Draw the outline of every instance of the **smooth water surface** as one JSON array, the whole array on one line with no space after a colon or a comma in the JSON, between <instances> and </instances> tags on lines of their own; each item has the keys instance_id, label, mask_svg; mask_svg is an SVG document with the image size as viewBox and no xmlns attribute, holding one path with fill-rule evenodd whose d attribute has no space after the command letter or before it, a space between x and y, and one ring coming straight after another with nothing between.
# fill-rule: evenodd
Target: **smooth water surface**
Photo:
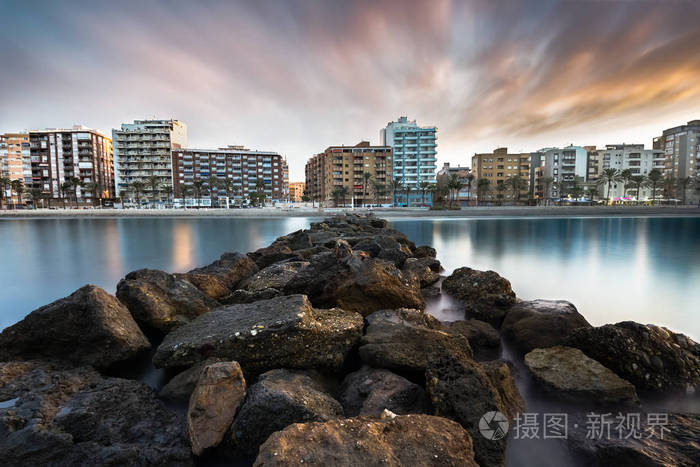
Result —
<instances>
[{"instance_id":1,"label":"smooth water surface","mask_svg":"<svg viewBox=\"0 0 700 467\"><path fill-rule=\"evenodd\" d=\"M544 298L570 300L593 325L629 320L659 324L700 339L700 218L530 218L486 219L398 219L392 219L393 226L403 231L416 243L434 245L447 273L460 266L495 270L510 280L517 295L524 299ZM35 308L64 296L86 283L94 283L113 293L119 279L131 270L146 267L178 272L209 263L226 251L249 251L266 245L279 236L308 226L313 218L189 218L7 219L0 222L0 328L10 325ZM460 319L459 311L447 309L443 319Z\"/></svg>"}]
</instances>

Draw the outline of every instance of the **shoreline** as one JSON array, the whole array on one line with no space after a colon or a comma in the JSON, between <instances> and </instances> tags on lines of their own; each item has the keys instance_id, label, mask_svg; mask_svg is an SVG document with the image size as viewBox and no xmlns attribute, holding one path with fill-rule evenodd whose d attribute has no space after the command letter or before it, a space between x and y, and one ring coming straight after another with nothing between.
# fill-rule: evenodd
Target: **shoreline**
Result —
<instances>
[{"instance_id":1,"label":"shoreline","mask_svg":"<svg viewBox=\"0 0 700 467\"><path fill-rule=\"evenodd\" d=\"M436 211L420 208L375 208L370 211L378 216L390 218L445 218L458 219L462 218L559 217L700 217L700 208L695 206L680 207L664 206L647 207L629 206L568 206L564 207L554 206L487 206L464 208L460 210ZM172 217L234 217L239 218L322 217L343 212L366 213L365 208L343 209L296 208L289 210L273 208L241 209L206 209L70 209L6 210L0 211L0 219L57 218Z\"/></svg>"}]
</instances>

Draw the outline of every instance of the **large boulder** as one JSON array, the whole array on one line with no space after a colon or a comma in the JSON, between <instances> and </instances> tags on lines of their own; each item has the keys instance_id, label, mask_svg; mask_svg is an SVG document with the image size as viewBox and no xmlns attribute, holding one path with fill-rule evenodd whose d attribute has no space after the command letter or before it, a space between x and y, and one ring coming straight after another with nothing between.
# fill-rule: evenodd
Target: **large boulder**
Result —
<instances>
[{"instance_id":1,"label":"large boulder","mask_svg":"<svg viewBox=\"0 0 700 467\"><path fill-rule=\"evenodd\" d=\"M149 387L140 382L115 378L104 378L90 368L61 369L45 363L31 362L0 363L0 400L6 401L0 409L0 457L4 466L37 465L193 465L183 418L160 402Z\"/></svg>"},{"instance_id":2,"label":"large boulder","mask_svg":"<svg viewBox=\"0 0 700 467\"><path fill-rule=\"evenodd\" d=\"M200 455L207 449L217 446L223 439L225 434L233 422L236 412L246 393L246 383L240 365L236 362L217 362L204 367L190 398L187 419L188 434L194 455Z\"/></svg>"},{"instance_id":3,"label":"large boulder","mask_svg":"<svg viewBox=\"0 0 700 467\"><path fill-rule=\"evenodd\" d=\"M442 286L443 291L464 302L466 310L470 317L488 322L498 328L503 320L508 309L517 300L509 281L493 271L481 271L465 267L457 269L443 281Z\"/></svg>"},{"instance_id":4,"label":"large boulder","mask_svg":"<svg viewBox=\"0 0 700 467\"><path fill-rule=\"evenodd\" d=\"M258 249L254 252L248 253L248 257L252 260L259 269L263 269L275 263L293 260L302 260L301 256L293 251L290 247L283 243L274 243L266 247Z\"/></svg>"},{"instance_id":5,"label":"large boulder","mask_svg":"<svg viewBox=\"0 0 700 467\"><path fill-rule=\"evenodd\" d=\"M232 440L235 447L243 453L250 455L257 453L259 447L273 432L281 430L291 424L313 421L325 421L343 416L343 409L339 402L331 397L326 391L324 386L310 375L300 371L278 369L262 374L257 382L249 388L248 394L232 427Z\"/></svg>"},{"instance_id":6,"label":"large boulder","mask_svg":"<svg viewBox=\"0 0 700 467\"><path fill-rule=\"evenodd\" d=\"M512 376L511 368L507 362L500 360L495 360L480 363L488 376L490 381L499 394L502 403L503 413L511 420L524 411L525 407L524 401Z\"/></svg>"},{"instance_id":7,"label":"large boulder","mask_svg":"<svg viewBox=\"0 0 700 467\"><path fill-rule=\"evenodd\" d=\"M272 288L278 290L282 290L289 281L300 271L307 267L311 263L304 261L288 261L286 262L274 264L259 271L241 283L239 288L252 292L257 292Z\"/></svg>"},{"instance_id":8,"label":"large boulder","mask_svg":"<svg viewBox=\"0 0 700 467\"><path fill-rule=\"evenodd\" d=\"M158 394L160 398L173 402L188 403L193 392L199 380L200 375L205 367L224 360L217 358L210 358L196 364L172 377L160 390Z\"/></svg>"},{"instance_id":9,"label":"large boulder","mask_svg":"<svg viewBox=\"0 0 700 467\"><path fill-rule=\"evenodd\" d=\"M436 250L432 247L427 245L422 245L415 248L414 255L415 258L436 258L437 254Z\"/></svg>"},{"instance_id":10,"label":"large boulder","mask_svg":"<svg viewBox=\"0 0 700 467\"><path fill-rule=\"evenodd\" d=\"M346 417L352 417L360 415L378 417L385 409L397 414L422 413L430 413L431 408L428 396L422 387L396 374L384 369L378 369L364 366L359 370L347 375L342 383L340 399Z\"/></svg>"},{"instance_id":11,"label":"large boulder","mask_svg":"<svg viewBox=\"0 0 700 467\"><path fill-rule=\"evenodd\" d=\"M432 258L424 258L420 259L414 258L407 258L404 263L402 271L405 276L413 275L419 283L421 288L424 288L432 285L439 281L440 275L431 267L436 260ZM439 268L439 261L438 263L438 270Z\"/></svg>"},{"instance_id":12,"label":"large boulder","mask_svg":"<svg viewBox=\"0 0 700 467\"><path fill-rule=\"evenodd\" d=\"M638 391L668 393L668 391L689 394L693 394L700 390L700 345L684 335L673 332L665 328L628 321L591 328L584 328L573 331L567 342L569 346L575 347L613 371L618 375L634 384Z\"/></svg>"},{"instance_id":13,"label":"large boulder","mask_svg":"<svg viewBox=\"0 0 700 467\"><path fill-rule=\"evenodd\" d=\"M195 285L206 294L215 299L221 298L231 293L238 285L242 281L258 271L258 266L247 256L236 252L232 253L228 252L221 255L220 259L215 261L209 265L191 270L181 276Z\"/></svg>"},{"instance_id":14,"label":"large boulder","mask_svg":"<svg viewBox=\"0 0 700 467\"><path fill-rule=\"evenodd\" d=\"M295 424L273 434L261 447L254 466L280 466L306 464L316 465L375 466L385 465L394 466L446 466L477 467L469 434L456 423L443 418L426 415L406 415L380 420L364 417L332 420L324 423Z\"/></svg>"},{"instance_id":15,"label":"large boulder","mask_svg":"<svg viewBox=\"0 0 700 467\"><path fill-rule=\"evenodd\" d=\"M363 327L362 317L358 314L337 309L323 310L314 308L303 294L278 297L249 304L225 306L205 314L167 335L157 350L153 360L157 367L186 367L211 357L237 361L246 372L261 372L278 367L337 369L341 367L349 351L359 340Z\"/></svg>"},{"instance_id":16,"label":"large boulder","mask_svg":"<svg viewBox=\"0 0 700 467\"><path fill-rule=\"evenodd\" d=\"M146 329L166 333L219 305L217 301L211 298L191 283L176 276L159 270L143 269L129 273L118 283L116 295L119 300L126 305L136 321Z\"/></svg>"},{"instance_id":17,"label":"large boulder","mask_svg":"<svg viewBox=\"0 0 700 467\"><path fill-rule=\"evenodd\" d=\"M0 360L26 360L33 359L55 361L75 366L90 365L100 369L107 368L119 362L131 359L150 348L149 342L140 329L125 306L102 289L93 285L86 285L67 297L58 300L33 311L21 321L5 329L0 335Z\"/></svg>"},{"instance_id":18,"label":"large boulder","mask_svg":"<svg viewBox=\"0 0 700 467\"><path fill-rule=\"evenodd\" d=\"M426 370L435 360L446 355L454 355L470 359L473 355L468 342L463 336L447 332L444 327L436 318L419 310L405 309L377 311L366 318L368 324L359 348L360 358L368 365L378 368L385 368L407 377L414 381L422 381Z\"/></svg>"},{"instance_id":19,"label":"large boulder","mask_svg":"<svg viewBox=\"0 0 700 467\"><path fill-rule=\"evenodd\" d=\"M448 324L448 328L450 332L462 335L466 337L477 359L485 359L496 356L501 345L501 340L499 332L493 326L487 322L473 319L474 320L465 320L455 321Z\"/></svg>"},{"instance_id":20,"label":"large boulder","mask_svg":"<svg viewBox=\"0 0 700 467\"><path fill-rule=\"evenodd\" d=\"M574 348L562 346L556 346L548 348L536 349L525 355L525 363L535 378L548 391L563 399L594 404L630 404L638 401L634 386L579 350Z\"/></svg>"},{"instance_id":21,"label":"large boulder","mask_svg":"<svg viewBox=\"0 0 700 467\"><path fill-rule=\"evenodd\" d=\"M520 352L526 353L536 348L544 348L565 344L568 337L575 329L592 327L570 302L561 300L534 300L532 301L521 301L512 306L505 317L501 327L502 334L511 341Z\"/></svg>"}]
</instances>

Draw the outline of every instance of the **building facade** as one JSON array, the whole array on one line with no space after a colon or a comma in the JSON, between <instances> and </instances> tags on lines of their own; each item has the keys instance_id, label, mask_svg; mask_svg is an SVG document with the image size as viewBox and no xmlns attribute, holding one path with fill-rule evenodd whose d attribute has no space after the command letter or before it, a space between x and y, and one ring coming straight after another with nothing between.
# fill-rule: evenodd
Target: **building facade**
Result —
<instances>
[{"instance_id":1,"label":"building facade","mask_svg":"<svg viewBox=\"0 0 700 467\"><path fill-rule=\"evenodd\" d=\"M533 196L537 199L546 199L557 198L571 186L576 183L586 183L588 175L588 151L582 147L570 145L564 148L546 148L531 154L530 177L534 182Z\"/></svg>"},{"instance_id":2,"label":"building facade","mask_svg":"<svg viewBox=\"0 0 700 467\"><path fill-rule=\"evenodd\" d=\"M663 150L665 158L663 171L665 176L671 176L676 179L682 179L688 177L693 177L700 174L700 120L693 120L684 125L664 130L661 136L653 140L653 148Z\"/></svg>"},{"instance_id":3,"label":"building facade","mask_svg":"<svg viewBox=\"0 0 700 467\"><path fill-rule=\"evenodd\" d=\"M172 153L173 149L187 147L187 125L179 120L170 120L137 120L130 124L122 124L120 129L113 129L115 183L118 197L124 196L133 182L138 181L144 184L144 192L148 195L152 195L148 177L155 176L159 179L159 190L173 186Z\"/></svg>"},{"instance_id":4,"label":"building facade","mask_svg":"<svg viewBox=\"0 0 700 467\"><path fill-rule=\"evenodd\" d=\"M213 198L227 196L237 201L247 200L253 192L266 194L266 200L276 202L286 199L284 188L284 174L286 167L286 162L282 156L275 152L252 151L240 146L229 146L225 148L213 149L172 149L173 185L175 199L195 196L195 182L202 181L199 197L208 196ZM217 180L217 185L210 191L210 182L212 177Z\"/></svg>"},{"instance_id":5,"label":"building facade","mask_svg":"<svg viewBox=\"0 0 700 467\"><path fill-rule=\"evenodd\" d=\"M616 145L606 145L605 149L597 149L601 162L601 171L612 168L616 169L620 172L630 170L632 176L647 176L652 169L657 169L663 172L665 165L665 151L660 149L644 149L644 144L620 144ZM634 199L644 200L651 197L651 189L641 187L638 199L637 197L636 188L631 185L626 185L622 182L613 183L609 195L607 192L608 186L601 186L599 190L600 194L611 199L628 197Z\"/></svg>"},{"instance_id":6,"label":"building facade","mask_svg":"<svg viewBox=\"0 0 700 467\"><path fill-rule=\"evenodd\" d=\"M490 191L483 194L483 199L490 200L497 199L499 195L496 187L501 184L505 184L510 179L518 175L524 181L520 191L520 195L526 197L529 190L530 168L530 162L531 154L527 153L521 153L509 154L506 148L498 148L492 153L487 153L475 154L472 158L472 172L477 179L485 179L489 180ZM505 191L501 196L506 197Z\"/></svg>"},{"instance_id":7,"label":"building facade","mask_svg":"<svg viewBox=\"0 0 700 467\"><path fill-rule=\"evenodd\" d=\"M28 188L38 188L53 198L65 197L62 186L76 178L80 180L80 184L71 188L71 197L75 196L80 201L92 200L95 196L99 198L114 198L115 194L112 140L99 132L83 126L75 126L71 129L57 129L33 130L29 131L31 163L31 183ZM94 190L89 186L94 183Z\"/></svg>"},{"instance_id":8,"label":"building facade","mask_svg":"<svg viewBox=\"0 0 700 467\"><path fill-rule=\"evenodd\" d=\"M470 167L455 166L451 166L449 162L445 162L442 167L437 173L436 178L438 186L444 187L446 188L451 178L454 176L458 177L463 186L461 190L456 195L457 201L461 204L468 204L471 199L475 197L474 189L475 189L474 179L476 178L472 172Z\"/></svg>"},{"instance_id":9,"label":"building facade","mask_svg":"<svg viewBox=\"0 0 700 467\"><path fill-rule=\"evenodd\" d=\"M301 202L305 192L306 184L305 182L290 182L289 185L289 200L293 202Z\"/></svg>"},{"instance_id":10,"label":"building facade","mask_svg":"<svg viewBox=\"0 0 700 467\"><path fill-rule=\"evenodd\" d=\"M315 201L330 204L334 202L334 192L339 189L343 189L346 194L345 199L340 201L347 203L352 199L356 205L375 204L382 203L390 191L389 184L393 177L392 149L388 146L371 146L368 142L364 141L354 146L331 146L323 152L312 157L307 163L305 169L307 194Z\"/></svg>"},{"instance_id":11,"label":"building facade","mask_svg":"<svg viewBox=\"0 0 700 467\"><path fill-rule=\"evenodd\" d=\"M22 180L26 187L31 185L32 180L30 146L29 133L6 133L0 135L0 177L4 177L12 180Z\"/></svg>"},{"instance_id":12,"label":"building facade","mask_svg":"<svg viewBox=\"0 0 700 467\"><path fill-rule=\"evenodd\" d=\"M380 132L380 145L392 148L393 152L393 177L415 193L411 195L417 200L420 195L421 185L424 182L436 184L437 130L436 126L418 126L415 120L410 121L403 115L395 122L390 122Z\"/></svg>"}]
</instances>

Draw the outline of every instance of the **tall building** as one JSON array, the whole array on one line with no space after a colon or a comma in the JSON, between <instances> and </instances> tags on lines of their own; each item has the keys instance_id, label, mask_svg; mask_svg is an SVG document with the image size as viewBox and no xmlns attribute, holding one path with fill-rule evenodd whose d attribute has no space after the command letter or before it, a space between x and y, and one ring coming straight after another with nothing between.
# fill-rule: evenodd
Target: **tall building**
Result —
<instances>
[{"instance_id":1,"label":"tall building","mask_svg":"<svg viewBox=\"0 0 700 467\"><path fill-rule=\"evenodd\" d=\"M665 154L664 175L673 177L679 179L690 177L700 174L700 120L693 120L684 125L679 126L664 130L662 136L654 139L652 148L664 150Z\"/></svg>"},{"instance_id":2,"label":"tall building","mask_svg":"<svg viewBox=\"0 0 700 467\"><path fill-rule=\"evenodd\" d=\"M659 149L644 149L644 144L620 144L616 145L606 145L606 149L597 149L602 162L601 171L612 168L616 169L620 172L629 169L633 176L638 175L647 176L652 169L664 170L665 158L665 154L663 150ZM602 196L613 198L622 197L633 195L636 197L636 187L631 194L632 185L625 186L621 181L613 184L609 195L607 192L607 186L601 186L599 190ZM651 190L643 188L640 191L638 199L645 199L651 196ZM627 193L624 192L626 187Z\"/></svg>"},{"instance_id":3,"label":"tall building","mask_svg":"<svg viewBox=\"0 0 700 467\"><path fill-rule=\"evenodd\" d=\"M534 198L557 198L564 190L567 184L580 183L587 181L588 173L588 152L583 147L570 145L564 148L546 148L531 154L530 177L534 182ZM546 183L544 179L551 179L551 183Z\"/></svg>"},{"instance_id":4,"label":"tall building","mask_svg":"<svg viewBox=\"0 0 700 467\"><path fill-rule=\"evenodd\" d=\"M151 195L148 180L152 176L157 176L160 182L159 191L168 186L173 188L172 150L176 148L182 148L187 146L187 128L185 123L180 121L172 120L137 120L130 124L122 124L120 129L113 129L112 133L114 144L114 167L117 196L121 196L134 181L141 181L144 185L144 192Z\"/></svg>"},{"instance_id":5,"label":"tall building","mask_svg":"<svg viewBox=\"0 0 700 467\"><path fill-rule=\"evenodd\" d=\"M289 197L290 201L295 202L301 202L304 194L306 185L305 182L290 182L289 185Z\"/></svg>"},{"instance_id":6,"label":"tall building","mask_svg":"<svg viewBox=\"0 0 700 467\"><path fill-rule=\"evenodd\" d=\"M210 177L215 177L220 183L230 179L230 189L228 195L235 200L247 199L252 192L261 192L260 182L267 200L278 201L286 199L286 195L284 191L284 173L286 162L282 156L275 152L252 151L240 146L229 146L225 148L213 149L172 149L172 161L175 198L184 198L186 187L193 189L197 180L202 181L205 190L209 193L209 183ZM213 190L215 196L227 196L225 188L220 187ZM199 194L204 197L204 192Z\"/></svg>"},{"instance_id":7,"label":"tall building","mask_svg":"<svg viewBox=\"0 0 700 467\"><path fill-rule=\"evenodd\" d=\"M393 177L415 192L411 195L417 200L421 196L419 190L422 182L435 183L436 179L435 173L436 167L437 128L433 126L419 127L415 120L410 121L404 115L395 122L390 122L380 132L380 145L393 148Z\"/></svg>"},{"instance_id":8,"label":"tall building","mask_svg":"<svg viewBox=\"0 0 700 467\"><path fill-rule=\"evenodd\" d=\"M26 186L30 186L32 181L30 146L29 133L7 133L5 134L0 134L0 177L5 177L11 180L22 180Z\"/></svg>"},{"instance_id":9,"label":"tall building","mask_svg":"<svg viewBox=\"0 0 700 467\"><path fill-rule=\"evenodd\" d=\"M490 192L485 194L485 199L497 199L496 186L505 183L510 179L516 176L521 177L524 181L521 191L521 196L527 196L529 188L531 153L519 153L509 154L506 148L498 148L492 153L487 153L475 154L472 158L472 163L471 167L476 179L487 179L490 183Z\"/></svg>"},{"instance_id":10,"label":"tall building","mask_svg":"<svg viewBox=\"0 0 700 467\"><path fill-rule=\"evenodd\" d=\"M34 130L29 131L32 179L31 188L38 188L56 198L60 197L62 184L77 177L83 185L75 187L75 193L71 192L71 196L76 196L78 200L92 199L96 194L98 198L111 198L115 197L112 140L96 130L77 125L70 129L56 129ZM86 187L91 183L96 183L94 192Z\"/></svg>"},{"instance_id":11,"label":"tall building","mask_svg":"<svg viewBox=\"0 0 700 467\"><path fill-rule=\"evenodd\" d=\"M305 168L307 193L315 201L330 203L334 202L334 190L344 188L347 193L345 203L354 198L354 203L358 205L381 203L389 190L388 186L393 174L392 151L391 147L385 146L371 146L368 142L364 141L354 146L331 146L322 153L312 157L307 163ZM366 173L370 179L364 178Z\"/></svg>"}]
</instances>

